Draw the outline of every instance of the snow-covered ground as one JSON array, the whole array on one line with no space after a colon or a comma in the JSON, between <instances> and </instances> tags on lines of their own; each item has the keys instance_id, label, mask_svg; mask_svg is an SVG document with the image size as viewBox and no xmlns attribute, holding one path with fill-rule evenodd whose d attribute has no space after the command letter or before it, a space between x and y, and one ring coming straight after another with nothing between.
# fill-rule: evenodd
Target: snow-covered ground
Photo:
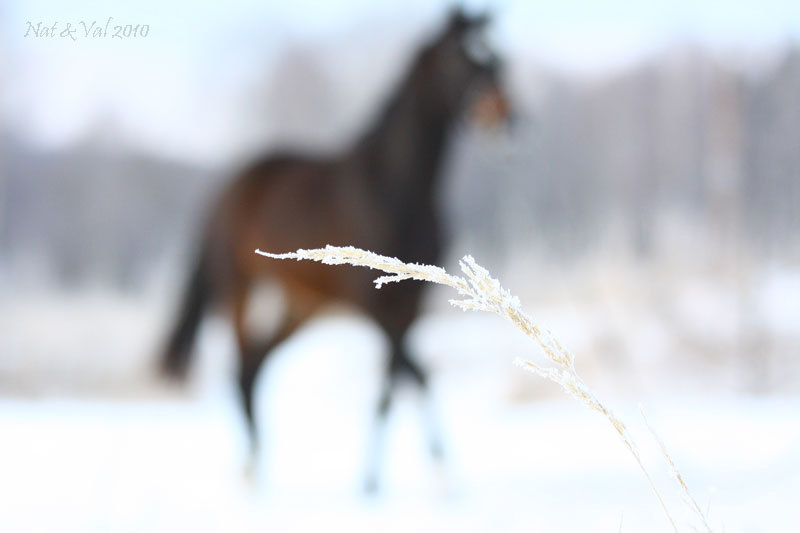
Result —
<instances>
[{"instance_id":1,"label":"snow-covered ground","mask_svg":"<svg viewBox=\"0 0 800 533\"><path fill-rule=\"evenodd\" d=\"M51 398L40 400L3 399L0 403L0 519L4 531L355 531L670 531L641 473L605 421L573 404L552 401L524 407L502 408L468 391L439 405L446 437L447 461L436 469L425 452L412 397L400 403L387 430L382 492L371 498L361 492L369 424L365 405L335 397L318 397L297 374L269 398L268 446L254 483L243 477L243 439L232 401L157 399L126 401ZM759 399L737 398L648 402L650 418L666 441L678 466L717 531L792 531L798 522L797 496L800 492L800 399ZM680 498L657 451L635 415L635 406L624 402L617 411L630 422L647 463L676 517L683 517Z\"/></svg>"},{"instance_id":2,"label":"snow-covered ground","mask_svg":"<svg viewBox=\"0 0 800 533\"><path fill-rule=\"evenodd\" d=\"M369 498L361 491L375 439L373 421L380 384L384 340L366 319L334 315L316 321L278 350L258 381L259 419L264 430L264 454L254 477L245 478L245 438L233 388L230 331L218 321L209 321L202 333L199 358L188 387L176 390L154 380L150 370L168 313L167 296L126 299L99 291L58 297L45 293L7 296L0 304L3 333L0 343L0 531L376 531L667 531L671 529L641 472L606 420L565 397L556 387L511 365L514 356L536 356L530 342L494 316L438 310L422 318L410 338L432 375L432 398L426 403L414 390L402 390L383 436L381 490ZM614 297L566 295L570 305L557 305L545 294L521 295L525 307L573 349L579 372L630 428L650 472L681 527L689 521L668 468L637 412L640 401L716 531L792 531L800 521L800 397L796 396L798 329L798 275L778 272L753 285L743 301L733 297L725 280L702 279L658 286L656 306L643 292L603 275L603 287ZM427 421L437 420L445 445L445 462L438 466L427 453ZM770 394L749 395L747 378L762 360Z\"/></svg>"}]
</instances>

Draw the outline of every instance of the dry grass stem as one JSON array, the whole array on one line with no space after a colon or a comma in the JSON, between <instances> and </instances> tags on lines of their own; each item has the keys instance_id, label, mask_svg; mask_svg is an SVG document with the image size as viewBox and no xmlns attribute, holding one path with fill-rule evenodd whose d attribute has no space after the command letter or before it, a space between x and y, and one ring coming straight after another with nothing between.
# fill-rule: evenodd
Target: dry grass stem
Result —
<instances>
[{"instance_id":1,"label":"dry grass stem","mask_svg":"<svg viewBox=\"0 0 800 533\"><path fill-rule=\"evenodd\" d=\"M690 492L688 487L673 461L671 456L668 452L664 442L650 424L644 412L643 406L640 405L639 408L641 416L648 430L659 445L660 449L668 464L672 475L676 480L682 491L684 500L686 504L700 521L707 532L711 533L712 529L707 522L705 515Z\"/></svg>"},{"instance_id":2,"label":"dry grass stem","mask_svg":"<svg viewBox=\"0 0 800 533\"><path fill-rule=\"evenodd\" d=\"M374 282L378 289L384 284L409 279L421 280L451 286L464 298L450 300L451 304L464 310L476 310L487 311L504 317L537 343L554 366L543 366L526 359L516 359L516 364L558 384L570 395L591 409L601 413L611 424L634 458L649 484L674 531L678 529L650 475L642 462L639 452L624 423L615 416L590 390L576 372L572 354L561 345L549 331L537 325L521 308L518 300L470 256L465 256L459 263L465 277L453 276L438 266L411 264L353 247L339 247L328 245L324 249L300 250L291 253L275 254L256 250L257 254L276 259L314 260L331 265L349 264L377 269L390 274L376 278ZM711 531L701 511L689 494L688 489L659 438L658 439L671 470L689 501L687 505L696 513L700 515L707 530Z\"/></svg>"}]
</instances>

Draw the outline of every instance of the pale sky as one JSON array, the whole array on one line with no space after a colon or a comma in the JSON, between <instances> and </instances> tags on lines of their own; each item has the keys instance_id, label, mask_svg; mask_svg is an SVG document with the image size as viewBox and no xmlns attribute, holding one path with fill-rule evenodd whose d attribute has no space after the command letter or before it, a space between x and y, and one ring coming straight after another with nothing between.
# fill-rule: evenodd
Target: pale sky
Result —
<instances>
[{"instance_id":1,"label":"pale sky","mask_svg":"<svg viewBox=\"0 0 800 533\"><path fill-rule=\"evenodd\" d=\"M6 121L35 141L58 146L69 142L108 114L121 123L124 134L159 146L176 155L210 153L237 127L230 117L235 109L234 95L287 41L329 44L342 40L375 43L390 30L396 41L433 24L451 2L350 0L335 2L308 0L277 2L259 0L171 1L162 0L112 1L11 0L0 9L0 73L4 87L0 102ZM790 42L800 42L800 1L794 0L618 0L600 1L562 0L547 2L519 1L465 2L470 6L490 6L496 15L493 33L498 45L508 51L569 71L595 73L621 67L673 42L690 41L721 50L766 49ZM24 37L28 22L59 23L59 32L69 23L78 28L81 21L103 26L110 16L113 24L149 24L149 36L137 39L43 38ZM197 128L196 115L202 114L209 129Z\"/></svg>"}]
</instances>

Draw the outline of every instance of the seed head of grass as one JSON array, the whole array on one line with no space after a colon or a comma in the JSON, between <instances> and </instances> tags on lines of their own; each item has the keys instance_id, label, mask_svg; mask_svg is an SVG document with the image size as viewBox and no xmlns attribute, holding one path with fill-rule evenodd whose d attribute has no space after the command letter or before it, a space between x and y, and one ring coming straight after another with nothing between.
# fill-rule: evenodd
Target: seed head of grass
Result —
<instances>
[{"instance_id":1,"label":"seed head of grass","mask_svg":"<svg viewBox=\"0 0 800 533\"><path fill-rule=\"evenodd\" d=\"M373 280L378 290L385 284L411 279L431 282L453 287L462 298L449 300L451 304L463 310L484 311L496 314L505 318L538 344L545 356L553 365L544 366L531 360L519 358L514 361L517 365L556 383L568 394L592 410L601 413L608 421L631 454L645 477L674 531L679 530L649 473L642 462L639 451L625 424L604 405L578 375L574 365L574 357L548 330L537 325L522 309L519 300L506 289L468 254L458 263L464 276L455 276L438 266L404 263L398 259L384 256L350 246L340 247L329 245L321 249L300 249L295 252L276 254L256 250L257 254L276 259L312 260L331 265L347 264L372 268L388 273ZM659 444L674 477L684 492L684 499L693 514L698 515L706 531L711 531L701 510L691 497L687 487L662 442L656 435Z\"/></svg>"}]
</instances>

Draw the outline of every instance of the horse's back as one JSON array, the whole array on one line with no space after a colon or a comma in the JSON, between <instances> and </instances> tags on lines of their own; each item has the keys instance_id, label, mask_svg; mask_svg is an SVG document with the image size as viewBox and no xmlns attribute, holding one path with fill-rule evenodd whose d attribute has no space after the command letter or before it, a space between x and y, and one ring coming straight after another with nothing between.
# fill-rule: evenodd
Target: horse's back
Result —
<instances>
[{"instance_id":1,"label":"horse's back","mask_svg":"<svg viewBox=\"0 0 800 533\"><path fill-rule=\"evenodd\" d=\"M348 299L355 287L371 288L367 278L358 270L328 268L309 262L283 262L267 261L252 252L257 248L277 252L291 251L301 248L319 248L328 244L343 245L351 244L371 249L379 249L388 238L377 208L370 203L369 194L356 177L359 171L350 160L303 157L290 154L278 154L263 158L243 169L227 187L209 221L209 232L216 235L217 248L230 255L239 274L251 279L265 277L278 278L285 286L312 290L329 299Z\"/></svg>"}]
</instances>

